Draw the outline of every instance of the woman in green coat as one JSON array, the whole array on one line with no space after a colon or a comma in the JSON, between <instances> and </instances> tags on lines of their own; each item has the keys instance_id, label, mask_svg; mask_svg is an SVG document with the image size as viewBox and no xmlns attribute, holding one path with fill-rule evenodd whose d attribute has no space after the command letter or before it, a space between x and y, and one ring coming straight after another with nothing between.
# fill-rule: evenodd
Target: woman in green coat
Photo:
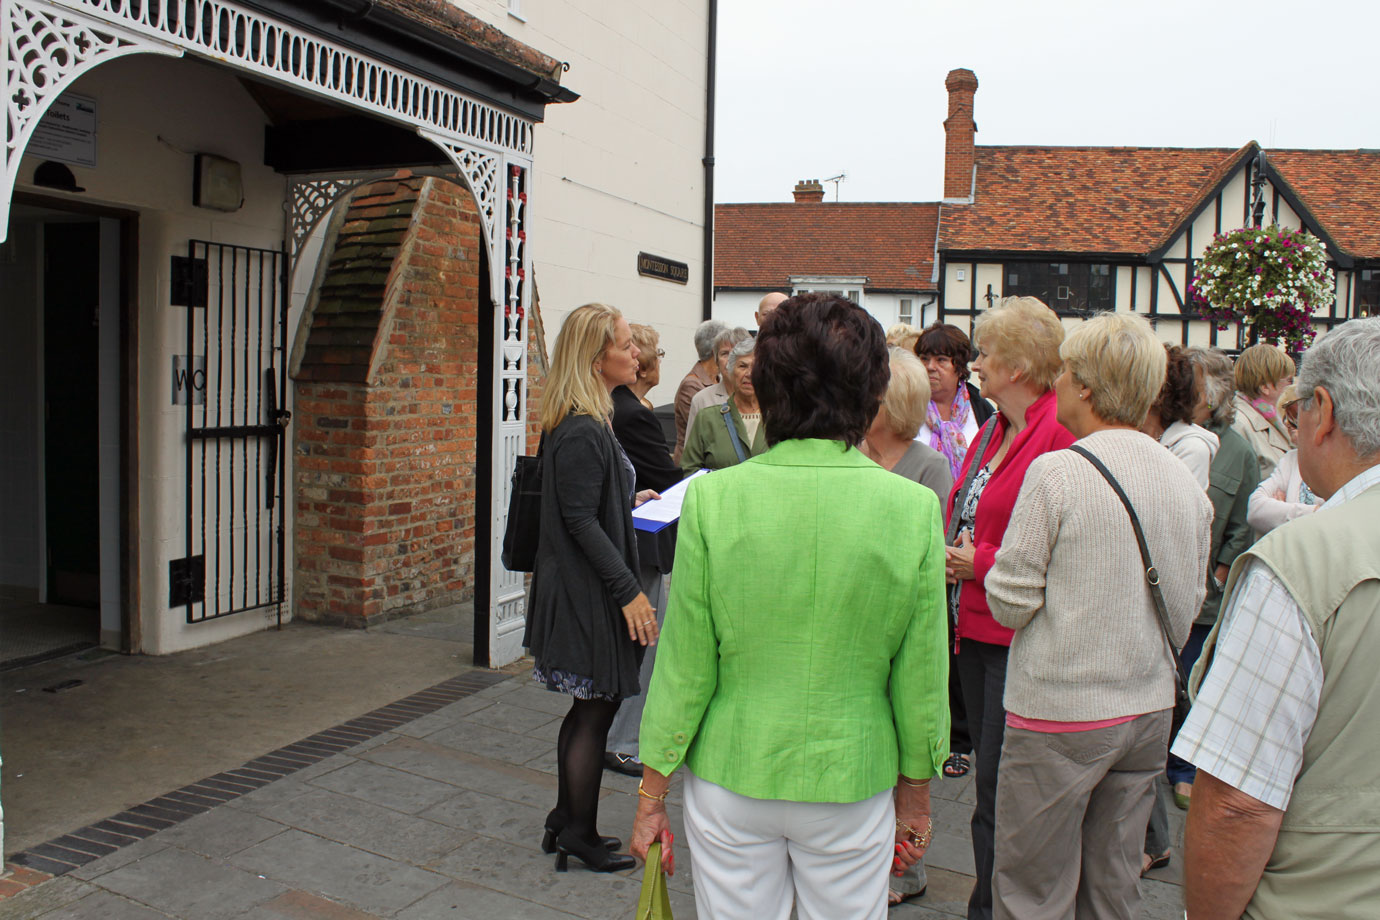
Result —
<instances>
[{"instance_id":1,"label":"woman in green coat","mask_svg":"<svg viewBox=\"0 0 1380 920\"><path fill-rule=\"evenodd\" d=\"M725 405L707 407L698 413L687 435L680 466L688 473L704 469L716 470L735 465L766 450L766 436L761 413L752 379L755 339L748 338L735 345L728 358L725 385L731 395Z\"/></svg>"},{"instance_id":2,"label":"woman in green coat","mask_svg":"<svg viewBox=\"0 0 1380 920\"><path fill-rule=\"evenodd\" d=\"M783 302L762 325L751 376L761 399L769 451L691 483L684 502L664 632L640 729L640 754L644 764L632 841L634 856L660 838L664 864L671 841L664 803L671 773L685 763L685 832L693 855L697 912L717 920L753 920L786 916L793 900L802 920L885 917L889 874L915 864L932 838L928 781L943 767L949 744L943 538L939 503L933 491L877 466L858 449L888 384L888 358L881 326L855 304L834 295L807 294Z\"/></svg>"}]
</instances>

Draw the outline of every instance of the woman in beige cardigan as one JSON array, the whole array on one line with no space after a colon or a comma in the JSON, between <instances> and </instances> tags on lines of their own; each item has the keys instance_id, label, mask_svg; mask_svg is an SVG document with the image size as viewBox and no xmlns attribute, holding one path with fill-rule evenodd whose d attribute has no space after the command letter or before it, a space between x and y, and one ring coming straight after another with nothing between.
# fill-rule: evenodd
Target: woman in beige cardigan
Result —
<instances>
[{"instance_id":1,"label":"woman in beige cardigan","mask_svg":"<svg viewBox=\"0 0 1380 920\"><path fill-rule=\"evenodd\" d=\"M1158 616L1128 511L1110 484L1078 447L1101 460L1125 491L1142 526L1167 608L1174 647L1182 646L1204 596L1214 508L1185 465L1138 429L1165 379L1166 353L1145 318L1131 314L1102 314L1072 331L1059 350L1065 366L1055 382L1059 422L1078 438L1073 448L1046 453L1031 464L985 587L994 619L1015 632L1010 650L1004 700L1007 716L997 787L993 907L995 920L1062 920L1071 916L1129 920L1138 915L1142 844L1156 778L1163 769L1175 696L1176 663Z\"/></svg>"},{"instance_id":2,"label":"woman in beige cardigan","mask_svg":"<svg viewBox=\"0 0 1380 920\"><path fill-rule=\"evenodd\" d=\"M1277 346L1262 343L1247 348L1236 360L1234 370L1237 393L1235 397L1236 416L1232 426L1250 445L1259 462L1261 480L1268 479L1277 463L1294 445L1276 411L1276 401L1281 391L1293 381L1295 368L1292 360Z\"/></svg>"}]
</instances>

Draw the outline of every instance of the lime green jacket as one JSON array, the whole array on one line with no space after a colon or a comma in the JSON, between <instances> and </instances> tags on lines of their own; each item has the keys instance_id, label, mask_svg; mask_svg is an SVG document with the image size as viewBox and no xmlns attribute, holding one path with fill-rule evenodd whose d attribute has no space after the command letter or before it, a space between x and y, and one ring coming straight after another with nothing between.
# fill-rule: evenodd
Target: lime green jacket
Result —
<instances>
[{"instance_id":1,"label":"lime green jacket","mask_svg":"<svg viewBox=\"0 0 1380 920\"><path fill-rule=\"evenodd\" d=\"M940 508L932 491L885 470L842 442L791 439L743 463L702 477L690 484L681 519L668 607L640 732L640 755L645 765L668 775L684 761L697 776L749 797L807 802L855 802L895 786L898 771L917 779L935 776L948 754L949 728L943 549Z\"/></svg>"}]
</instances>

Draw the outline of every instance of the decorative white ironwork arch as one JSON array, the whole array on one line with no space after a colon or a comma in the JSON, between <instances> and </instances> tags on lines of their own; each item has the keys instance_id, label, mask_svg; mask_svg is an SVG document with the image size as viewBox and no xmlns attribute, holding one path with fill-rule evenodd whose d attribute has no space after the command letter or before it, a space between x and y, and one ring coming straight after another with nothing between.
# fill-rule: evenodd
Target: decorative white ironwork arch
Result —
<instances>
[{"instance_id":1,"label":"decorative white ironwork arch","mask_svg":"<svg viewBox=\"0 0 1380 920\"><path fill-rule=\"evenodd\" d=\"M0 93L6 108L5 152L0 181L0 243L5 239L11 200L23 154L40 119L57 96L81 76L105 61L135 53L198 57L410 127L444 150L475 197L492 273L490 290L504 294L495 323L493 362L498 378L494 387L493 488L490 594L490 664L500 665L520 657L524 607L523 576L505 571L498 562L510 487L508 472L525 447L527 347L530 260L526 244L526 206L532 160L534 123L390 63L230 0L4 0L0 17ZM368 177L332 175L296 178L289 182L289 244L293 261L317 222L342 195Z\"/></svg>"}]
</instances>

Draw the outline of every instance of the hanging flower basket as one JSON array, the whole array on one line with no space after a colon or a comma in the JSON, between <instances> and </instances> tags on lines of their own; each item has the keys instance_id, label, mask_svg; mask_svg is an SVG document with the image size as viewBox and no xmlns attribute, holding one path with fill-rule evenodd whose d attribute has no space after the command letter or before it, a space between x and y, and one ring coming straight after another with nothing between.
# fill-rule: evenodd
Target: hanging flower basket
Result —
<instances>
[{"instance_id":1,"label":"hanging flower basket","mask_svg":"<svg viewBox=\"0 0 1380 920\"><path fill-rule=\"evenodd\" d=\"M1308 232L1283 229L1276 225L1265 228L1244 228L1216 236L1198 263L1188 292L1190 304L1197 313L1224 330L1233 322L1242 324L1248 343L1275 343L1294 353L1306 347L1316 335L1310 319L1315 309L1331 304L1335 296L1335 275L1327 265L1326 244Z\"/></svg>"}]
</instances>

